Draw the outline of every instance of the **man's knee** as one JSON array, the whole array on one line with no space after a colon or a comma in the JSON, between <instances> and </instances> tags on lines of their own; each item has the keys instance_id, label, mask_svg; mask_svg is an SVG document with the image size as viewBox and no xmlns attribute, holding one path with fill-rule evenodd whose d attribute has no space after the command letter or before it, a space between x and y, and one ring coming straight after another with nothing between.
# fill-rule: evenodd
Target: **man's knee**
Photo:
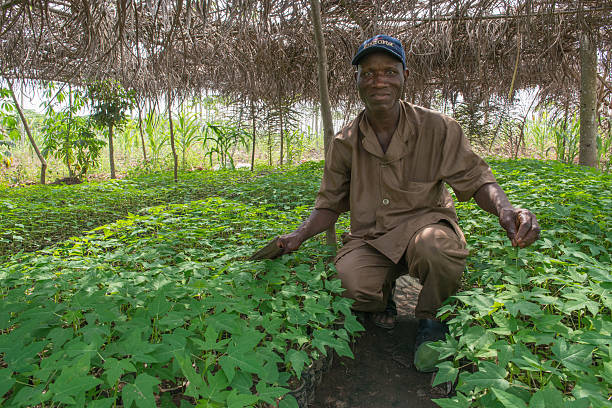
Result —
<instances>
[{"instance_id":1,"label":"man's knee","mask_svg":"<svg viewBox=\"0 0 612 408\"><path fill-rule=\"evenodd\" d=\"M416 233L406 253L406 261L410 269L427 269L429 274L435 274L446 280L459 280L464 270L468 253L464 243L450 226L445 224L435 224L425 227Z\"/></svg>"},{"instance_id":2,"label":"man's knee","mask_svg":"<svg viewBox=\"0 0 612 408\"><path fill-rule=\"evenodd\" d=\"M386 274L381 271L376 265L371 265L372 259L364 259L359 250L350 253L337 260L335 265L338 278L341 280L342 286L345 290L342 295L354 301L352 309L362 311L382 311L386 307L384 290L390 285L386 282Z\"/></svg>"}]
</instances>

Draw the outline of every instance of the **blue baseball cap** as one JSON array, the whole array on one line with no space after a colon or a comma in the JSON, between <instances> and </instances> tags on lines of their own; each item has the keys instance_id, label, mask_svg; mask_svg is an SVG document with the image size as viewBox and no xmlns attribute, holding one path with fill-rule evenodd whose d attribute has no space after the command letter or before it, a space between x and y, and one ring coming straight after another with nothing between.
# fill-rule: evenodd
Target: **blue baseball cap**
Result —
<instances>
[{"instance_id":1,"label":"blue baseball cap","mask_svg":"<svg viewBox=\"0 0 612 408\"><path fill-rule=\"evenodd\" d=\"M406 67L405 53L401 43L398 39L385 35L377 35L363 42L360 46L352 61L352 65L357 65L362 58L376 51L383 51L388 53L402 62L404 70Z\"/></svg>"}]
</instances>

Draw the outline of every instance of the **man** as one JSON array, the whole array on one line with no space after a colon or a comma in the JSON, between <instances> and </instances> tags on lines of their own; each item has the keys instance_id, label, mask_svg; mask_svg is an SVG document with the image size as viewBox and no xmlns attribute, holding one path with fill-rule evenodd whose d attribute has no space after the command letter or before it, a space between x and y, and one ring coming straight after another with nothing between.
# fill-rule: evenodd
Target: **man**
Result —
<instances>
[{"instance_id":1,"label":"man","mask_svg":"<svg viewBox=\"0 0 612 408\"><path fill-rule=\"evenodd\" d=\"M379 34L362 43L353 59L357 89L365 109L334 137L327 155L322 183L312 213L294 232L279 237L277 244L285 254L297 250L304 241L332 226L342 212L350 211L351 229L335 259L335 265L345 291L344 295L354 300L353 310L368 313L374 323L382 327L391 328L395 320L391 292L396 278L407 273L419 279L423 286L415 311L419 324L415 347L415 366L422 371L434 371L438 356L426 344L444 338L448 330L445 324L436 319L436 314L442 303L458 289L468 253L464 236L459 227L452 199L444 184L451 186L460 202L473 198L482 209L499 217L499 222L514 246L526 247L539 237L539 227L535 216L528 210L514 208L495 179L488 165L472 151L457 122L442 114L400 100L408 74L403 47L397 39Z\"/></svg>"}]
</instances>

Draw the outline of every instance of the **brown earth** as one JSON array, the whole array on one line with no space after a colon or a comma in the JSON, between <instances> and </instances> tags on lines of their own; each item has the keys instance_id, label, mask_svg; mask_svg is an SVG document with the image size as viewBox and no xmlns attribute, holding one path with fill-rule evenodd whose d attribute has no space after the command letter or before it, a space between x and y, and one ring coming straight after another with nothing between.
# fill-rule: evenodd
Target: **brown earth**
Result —
<instances>
[{"instance_id":1,"label":"brown earth","mask_svg":"<svg viewBox=\"0 0 612 408\"><path fill-rule=\"evenodd\" d=\"M417 321L414 317L414 307L421 288L417 281L405 277L398 279L395 294L398 311L398 322L393 330L382 329L369 322L365 323L366 331L357 340L353 348L355 359L335 357L332 367L323 377L321 384L317 387L315 400L308 407L321 408L420 408L439 407L430 399L445 397L445 391L442 386L431 388L433 375L420 373L413 367L413 346L416 335Z\"/></svg>"}]
</instances>

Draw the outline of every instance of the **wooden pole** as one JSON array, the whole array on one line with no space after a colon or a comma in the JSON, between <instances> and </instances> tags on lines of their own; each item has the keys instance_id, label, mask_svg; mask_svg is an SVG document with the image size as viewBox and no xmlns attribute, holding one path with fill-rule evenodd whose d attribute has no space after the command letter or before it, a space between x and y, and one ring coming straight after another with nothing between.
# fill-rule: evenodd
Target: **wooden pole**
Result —
<instances>
[{"instance_id":1,"label":"wooden pole","mask_svg":"<svg viewBox=\"0 0 612 408\"><path fill-rule=\"evenodd\" d=\"M108 128L109 150L109 155L110 175L111 179L116 179L115 165L114 160L114 155L113 134L113 125L109 123Z\"/></svg>"},{"instance_id":2,"label":"wooden pole","mask_svg":"<svg viewBox=\"0 0 612 408\"><path fill-rule=\"evenodd\" d=\"M283 117L283 110L281 94L279 92L279 99L278 97L279 107L279 111L280 133L280 156L279 163L281 167L283 164L283 158L284 142L284 138Z\"/></svg>"},{"instance_id":3,"label":"wooden pole","mask_svg":"<svg viewBox=\"0 0 612 408\"><path fill-rule=\"evenodd\" d=\"M327 78L327 58L324 38L322 29L320 9L320 4L319 0L310 0L314 34L317 51L318 80L320 99L321 114L323 119L324 131L324 150L327 158L328 149L334 134L332 117ZM335 248L337 244L336 241L335 226L331 226L326 232L326 244Z\"/></svg>"},{"instance_id":4,"label":"wooden pole","mask_svg":"<svg viewBox=\"0 0 612 408\"><path fill-rule=\"evenodd\" d=\"M256 144L256 128L255 109L254 102L252 98L250 101L251 114L252 122L252 143L251 164L251 171L254 171L255 152Z\"/></svg>"},{"instance_id":5,"label":"wooden pole","mask_svg":"<svg viewBox=\"0 0 612 408\"><path fill-rule=\"evenodd\" d=\"M596 120L597 112L597 48L594 39L586 32L582 32L580 38L581 87L580 90L580 131L579 154L579 164L591 167L597 167L597 145L596 141L597 131L597 122Z\"/></svg>"},{"instance_id":6,"label":"wooden pole","mask_svg":"<svg viewBox=\"0 0 612 408\"><path fill-rule=\"evenodd\" d=\"M47 165L46 161L44 157L41 153L33 137L29 126L21 107L16 98L13 90L11 81L7 78L5 78L8 84L9 89L13 100L29 140L36 153L37 156L41 164L40 181L41 184L45 184L45 181Z\"/></svg>"},{"instance_id":7,"label":"wooden pole","mask_svg":"<svg viewBox=\"0 0 612 408\"><path fill-rule=\"evenodd\" d=\"M147 162L147 158L146 151L144 136L142 126L142 119L140 101L138 101L137 104L138 109L139 129L142 147L143 157L145 163Z\"/></svg>"},{"instance_id":8,"label":"wooden pole","mask_svg":"<svg viewBox=\"0 0 612 408\"><path fill-rule=\"evenodd\" d=\"M173 127L172 113L171 106L171 92L168 88L167 99L167 105L169 122L170 132L170 137L171 147L173 158L174 181L177 182L178 180L178 156L176 152L174 136Z\"/></svg>"}]
</instances>

